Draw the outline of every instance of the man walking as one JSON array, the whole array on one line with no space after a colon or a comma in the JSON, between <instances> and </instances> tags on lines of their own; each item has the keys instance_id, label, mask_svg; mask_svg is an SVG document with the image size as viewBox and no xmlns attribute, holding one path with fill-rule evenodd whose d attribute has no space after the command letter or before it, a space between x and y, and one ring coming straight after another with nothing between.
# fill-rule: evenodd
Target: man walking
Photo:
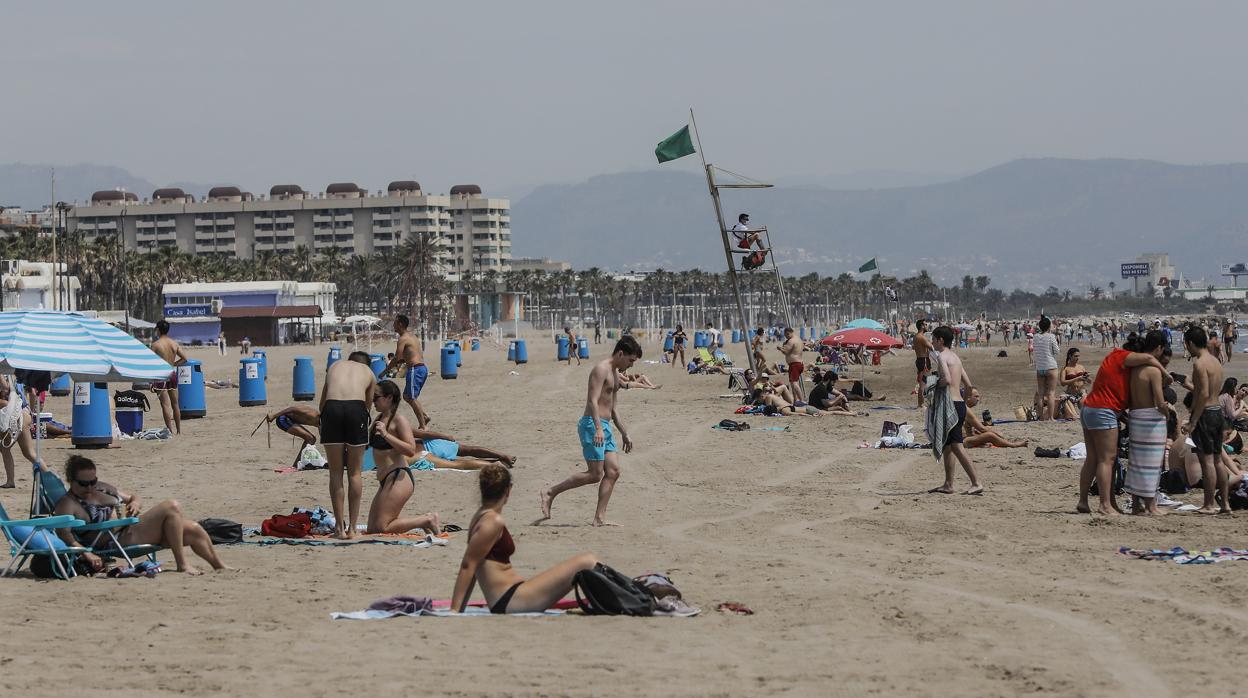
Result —
<instances>
[{"instance_id":1,"label":"man walking","mask_svg":"<svg viewBox=\"0 0 1248 698\"><path fill-rule=\"evenodd\" d=\"M956 463L960 463L970 479L971 488L962 493L968 495L982 495L984 490L963 443L967 408L963 396L963 389L968 393L974 389L960 359L954 351L954 333L951 327L942 326L935 329L932 334L933 347L937 354L938 381L929 408L934 414L938 411L944 415L934 421L929 418L944 435L941 439L938 434L929 434L934 442L943 441L941 456L944 466L945 478L942 485L928 492L949 495L954 492L953 481Z\"/></svg>"},{"instance_id":2,"label":"man walking","mask_svg":"<svg viewBox=\"0 0 1248 698\"><path fill-rule=\"evenodd\" d=\"M410 320L406 315L400 314L395 317L392 328L399 335L396 349L383 374L406 367L406 382L403 394L403 399L413 411L418 421L418 428L425 429L431 420L418 399L428 376L428 369L424 362L420 342L409 330Z\"/></svg>"},{"instance_id":3,"label":"man walking","mask_svg":"<svg viewBox=\"0 0 1248 698\"><path fill-rule=\"evenodd\" d=\"M178 375L178 368L186 363L187 359L180 344L168 336L170 326L167 320L161 319L156 324L157 339L151 344L151 350L172 366L174 370L166 380L152 382L151 388L158 396L166 429L173 433L180 435L181 419L177 393Z\"/></svg>"},{"instance_id":4,"label":"man walking","mask_svg":"<svg viewBox=\"0 0 1248 698\"><path fill-rule=\"evenodd\" d=\"M538 522L550 519L553 499L561 493L584 485L599 484L598 501L593 522L594 526L609 525L605 517L608 503L620 473L616 444L611 423L618 429L623 453L629 453L633 446L617 411L616 402L618 373L629 369L642 355L642 349L633 336L624 336L617 342L610 358L597 362L590 373L584 413L578 424L578 433L587 467L585 472L576 474L541 492L541 516Z\"/></svg>"}]
</instances>

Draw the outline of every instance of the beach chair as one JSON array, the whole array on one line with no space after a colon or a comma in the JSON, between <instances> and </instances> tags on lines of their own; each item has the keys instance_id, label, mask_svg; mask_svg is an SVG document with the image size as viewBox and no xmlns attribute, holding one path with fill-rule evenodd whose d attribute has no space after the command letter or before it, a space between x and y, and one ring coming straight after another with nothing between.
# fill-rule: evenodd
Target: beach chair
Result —
<instances>
[{"instance_id":1,"label":"beach chair","mask_svg":"<svg viewBox=\"0 0 1248 698\"><path fill-rule=\"evenodd\" d=\"M85 522L68 515L20 520L12 520L0 504L0 527L10 545L11 559L0 575L16 575L31 558L40 557L49 559L54 573L60 580L75 576L74 563L76 556L90 551L86 548L67 545L55 535L54 529L80 527Z\"/></svg>"},{"instance_id":2,"label":"beach chair","mask_svg":"<svg viewBox=\"0 0 1248 698\"><path fill-rule=\"evenodd\" d=\"M98 523L84 523L80 526L75 527L78 532L85 533L96 532L88 547L90 552L103 557L113 558L119 556L125 560L128 566L134 566L133 557L147 557L154 562L161 546L142 544L123 546L119 541L116 534L117 530L138 523L139 519L135 517L125 517ZM46 469L39 472L42 494L39 506L41 513L52 514L56 503L67 494L66 487L56 474Z\"/></svg>"},{"instance_id":3,"label":"beach chair","mask_svg":"<svg viewBox=\"0 0 1248 698\"><path fill-rule=\"evenodd\" d=\"M727 356L721 352L717 351L714 355L705 347L700 347L696 349L698 355L707 366L718 366L725 367L731 365L731 360L726 360Z\"/></svg>"}]
</instances>

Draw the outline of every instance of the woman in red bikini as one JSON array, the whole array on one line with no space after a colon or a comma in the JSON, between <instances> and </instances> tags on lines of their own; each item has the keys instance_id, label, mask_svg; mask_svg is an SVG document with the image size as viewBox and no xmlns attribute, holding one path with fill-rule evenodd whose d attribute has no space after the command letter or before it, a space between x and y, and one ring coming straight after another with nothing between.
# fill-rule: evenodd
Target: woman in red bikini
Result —
<instances>
[{"instance_id":1,"label":"woman in red bikini","mask_svg":"<svg viewBox=\"0 0 1248 698\"><path fill-rule=\"evenodd\" d=\"M498 464L490 464L481 469L479 479L481 506L469 525L467 546L454 587L451 609L463 612L478 582L492 614L539 612L548 609L572 590L572 580L577 572L594 568L598 561L594 555L585 553L560 563L526 580L515 571L509 561L516 548L501 514L511 492L511 474L507 468Z\"/></svg>"}]
</instances>

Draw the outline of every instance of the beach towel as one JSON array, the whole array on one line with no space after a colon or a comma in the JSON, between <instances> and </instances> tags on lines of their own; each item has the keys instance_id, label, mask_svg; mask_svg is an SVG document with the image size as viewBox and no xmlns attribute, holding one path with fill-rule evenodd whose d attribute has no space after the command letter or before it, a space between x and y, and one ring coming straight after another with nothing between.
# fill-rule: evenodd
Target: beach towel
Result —
<instances>
[{"instance_id":1,"label":"beach towel","mask_svg":"<svg viewBox=\"0 0 1248 698\"><path fill-rule=\"evenodd\" d=\"M1166 450L1167 430L1167 418L1153 408L1131 409L1128 414L1129 440L1129 454L1124 487L1125 492L1136 496L1151 498L1156 496Z\"/></svg>"},{"instance_id":2,"label":"beach towel","mask_svg":"<svg viewBox=\"0 0 1248 698\"><path fill-rule=\"evenodd\" d=\"M244 540L240 543L265 546L276 545L342 546L368 544L397 545L424 548L447 545L447 536L439 537L428 534L405 533L401 534L368 534L361 532L361 534L369 537L346 540L341 540L325 535L315 535L297 539L274 537L262 537L258 540ZM260 536L259 528L244 528L245 538L254 538Z\"/></svg>"},{"instance_id":3,"label":"beach towel","mask_svg":"<svg viewBox=\"0 0 1248 698\"><path fill-rule=\"evenodd\" d=\"M389 618L398 616L417 617L421 616L458 618L469 617L556 617L566 615L564 610L548 610L541 612L501 614L492 614L488 608L476 606L471 606L462 613L454 613L447 609L422 609L413 613L407 613L398 611L366 609L361 611L347 612L331 612L330 617L334 620L373 620Z\"/></svg>"},{"instance_id":4,"label":"beach towel","mask_svg":"<svg viewBox=\"0 0 1248 698\"><path fill-rule=\"evenodd\" d=\"M1120 547L1118 553L1140 560L1170 561L1180 564L1209 564L1228 561L1243 561L1248 560L1248 550L1221 547L1212 550L1196 551L1190 551L1177 547L1167 550L1139 550L1126 547Z\"/></svg>"},{"instance_id":5,"label":"beach towel","mask_svg":"<svg viewBox=\"0 0 1248 698\"><path fill-rule=\"evenodd\" d=\"M942 460L944 448L948 442L949 436L957 424L958 418L956 408L953 401L948 395L947 391L942 388L938 387L938 377L929 374L924 390L928 403L928 409L925 422L926 433L930 441L933 454L937 461Z\"/></svg>"}]
</instances>

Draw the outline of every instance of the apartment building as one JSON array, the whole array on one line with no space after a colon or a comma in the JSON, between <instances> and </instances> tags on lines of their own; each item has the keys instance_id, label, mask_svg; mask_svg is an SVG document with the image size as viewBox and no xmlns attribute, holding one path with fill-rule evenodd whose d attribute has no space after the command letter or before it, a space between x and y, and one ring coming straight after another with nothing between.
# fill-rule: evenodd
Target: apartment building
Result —
<instances>
[{"instance_id":1,"label":"apartment building","mask_svg":"<svg viewBox=\"0 0 1248 698\"><path fill-rule=\"evenodd\" d=\"M67 229L90 238L121 235L126 248L149 252L168 246L199 256L217 255L250 259L261 253L288 253L302 246L324 255L334 250L345 256L384 253L413 238L441 246L438 262L441 272L454 280L462 274L509 270L511 255L509 199L487 198L476 184L455 185L448 194L425 194L416 180L392 181L386 189L372 194L351 182L330 183L322 193L313 194L294 184L273 185L267 196L257 196L233 186L214 187L200 202L177 187L154 190L150 199L139 200L132 192L104 190L94 193L88 205L75 205L67 214Z\"/></svg>"}]
</instances>

